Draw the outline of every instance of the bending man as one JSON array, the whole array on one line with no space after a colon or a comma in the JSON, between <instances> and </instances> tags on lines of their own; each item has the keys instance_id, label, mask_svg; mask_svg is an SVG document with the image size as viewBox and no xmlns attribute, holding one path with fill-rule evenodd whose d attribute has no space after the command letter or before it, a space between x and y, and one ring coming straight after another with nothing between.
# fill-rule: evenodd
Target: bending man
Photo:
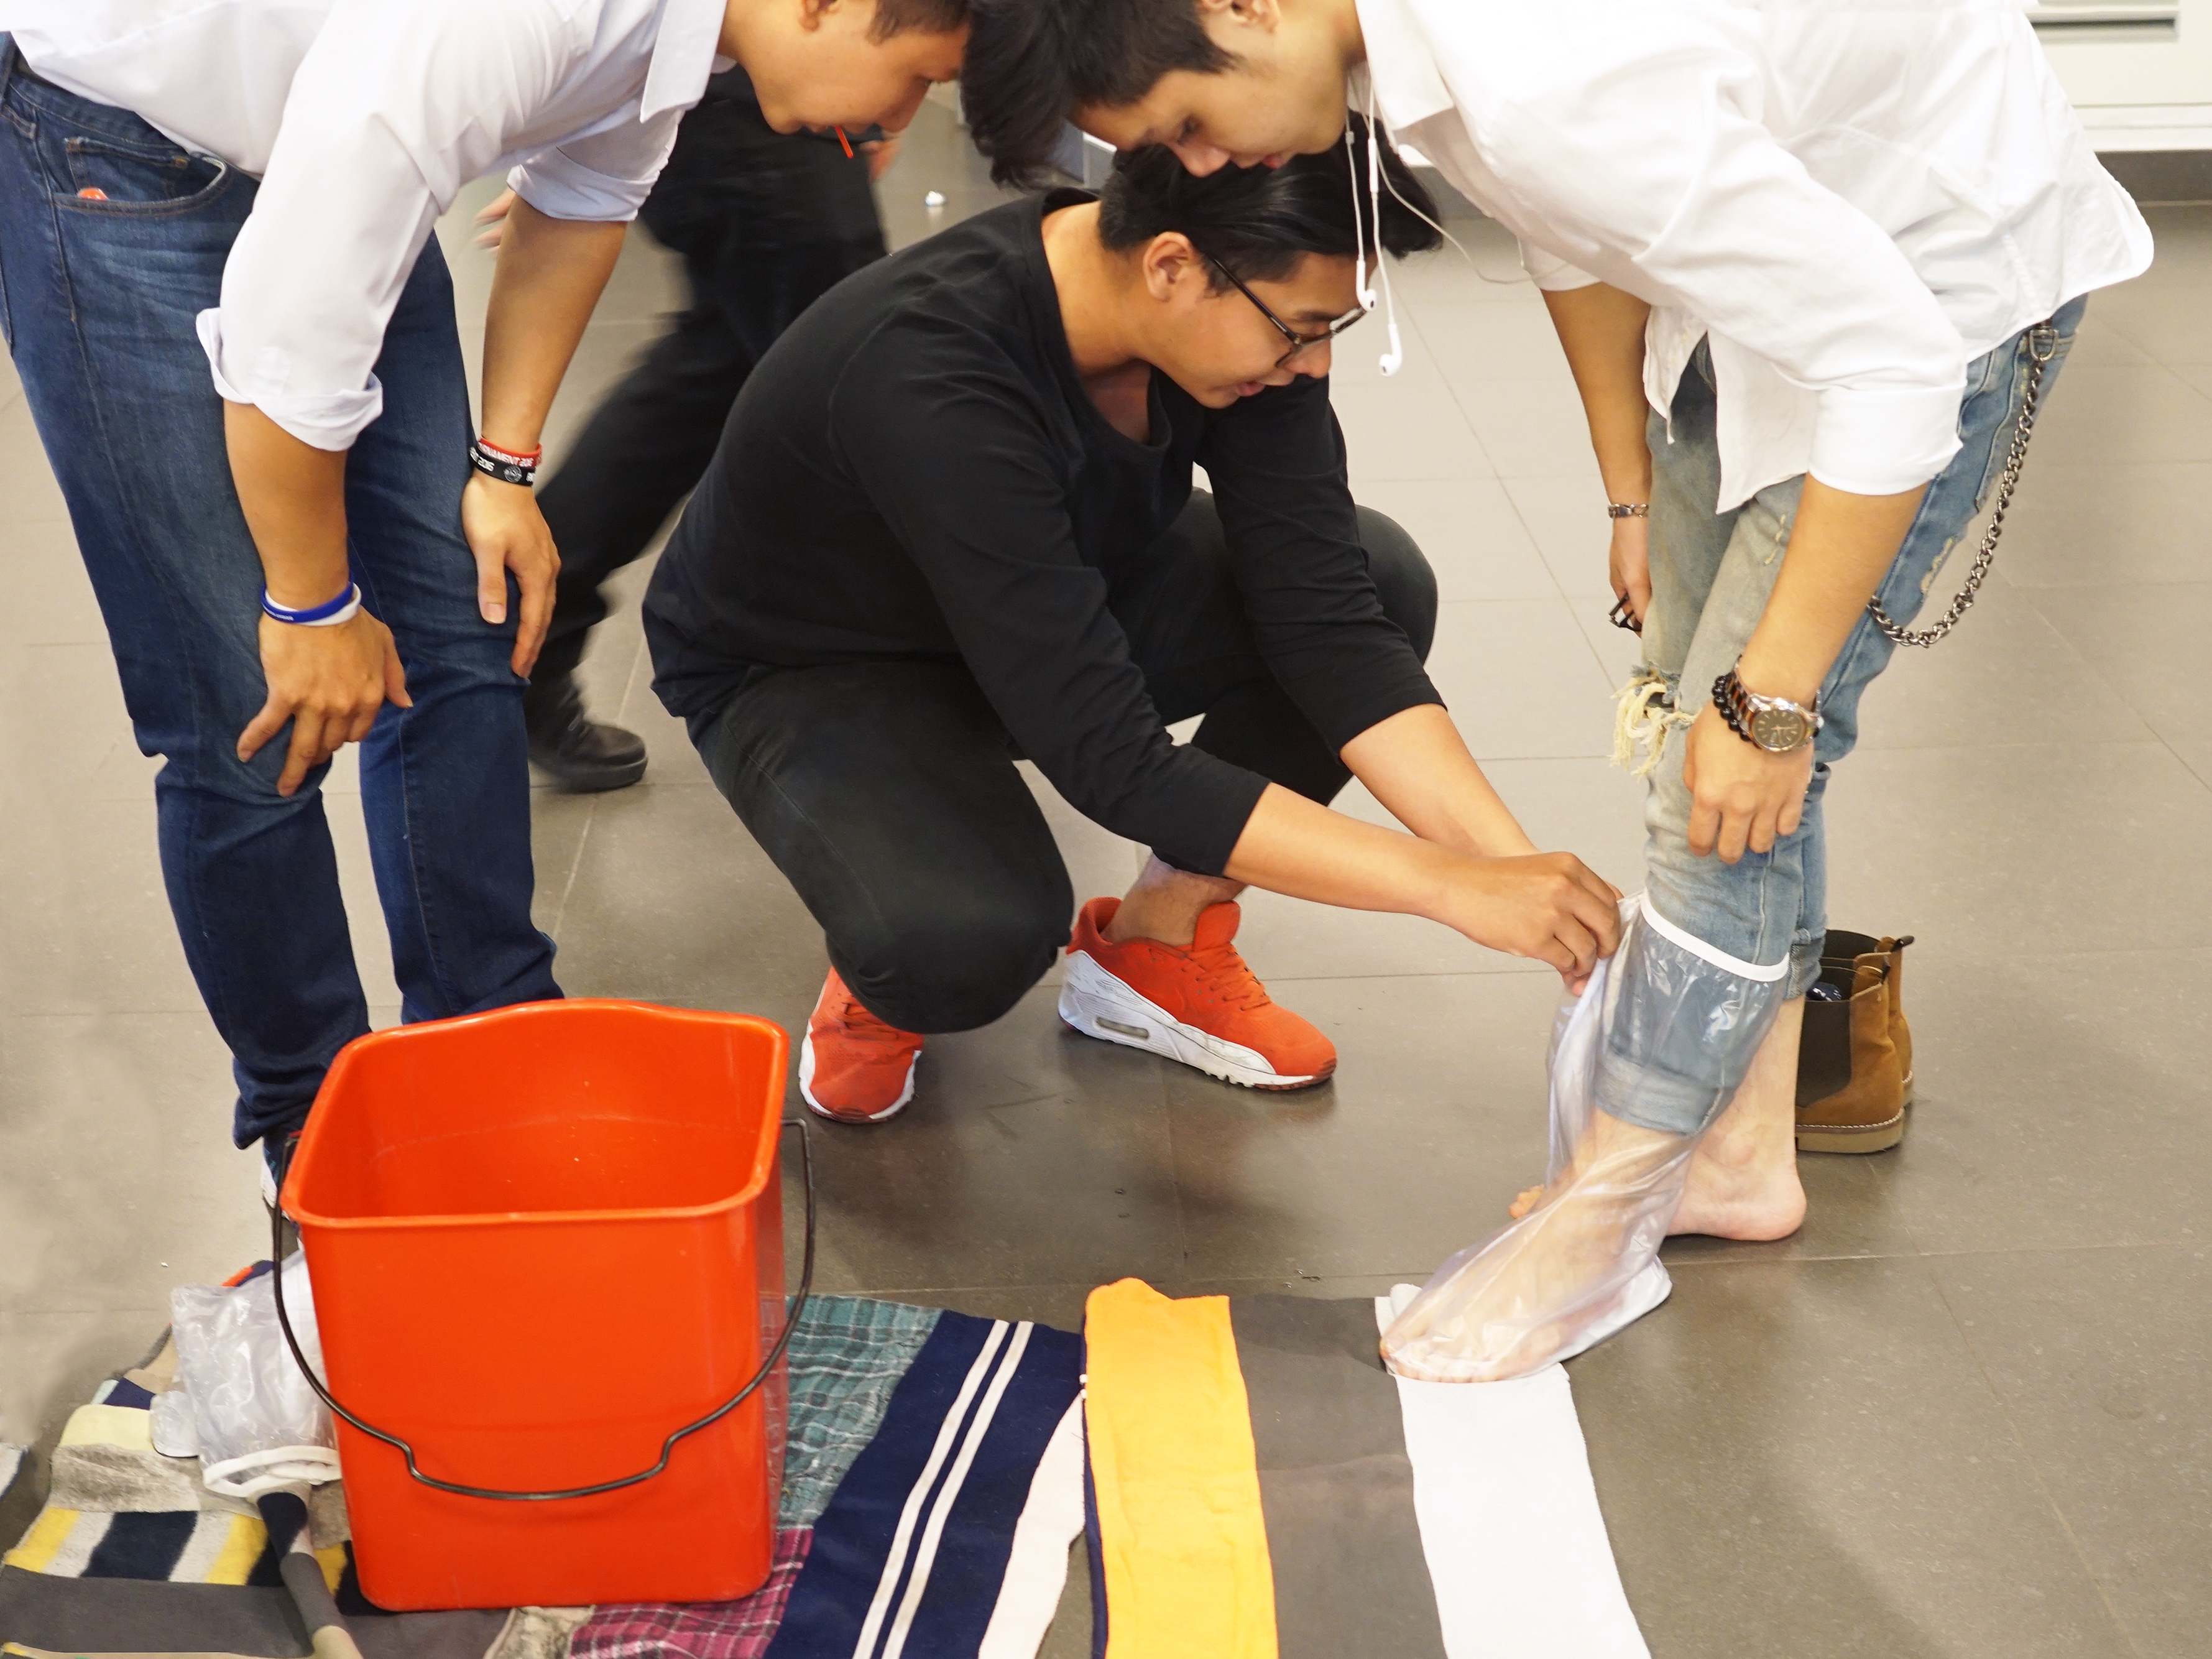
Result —
<instances>
[{"instance_id":1,"label":"bending man","mask_svg":"<svg viewBox=\"0 0 2212 1659\"><path fill-rule=\"evenodd\" d=\"M1599 1111L1583 1145L1443 1301L1425 1297L1389 1343L1395 1362L1432 1376L1508 1376L1574 1351L1650 1305L1659 1239L1672 1228L1763 1240L1794 1231L1805 1207L1795 1167L1793 1097L1798 1026L1826 933L1821 793L1857 738L1859 702L2000 473L2024 405L2057 375L2089 291L2140 272L2151 252L2141 216L2097 161L2022 11L1983 0L1832 0L1823 5L1635 0L978 0L963 93L976 138L1010 172L1042 158L1066 117L1115 145L1164 143L1198 172L1335 145L1346 87L1521 240L1583 396L1612 516L1613 588L1645 638L1645 666L1626 694L1624 727L1655 747L1646 816L1649 894L1616 971L1594 1084Z\"/></svg>"}]
</instances>

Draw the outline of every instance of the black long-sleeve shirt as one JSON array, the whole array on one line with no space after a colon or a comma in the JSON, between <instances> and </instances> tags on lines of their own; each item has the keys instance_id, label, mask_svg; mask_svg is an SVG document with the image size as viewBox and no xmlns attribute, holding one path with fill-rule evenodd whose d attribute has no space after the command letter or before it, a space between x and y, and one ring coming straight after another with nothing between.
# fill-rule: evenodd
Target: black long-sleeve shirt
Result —
<instances>
[{"instance_id":1,"label":"black long-sleeve shirt","mask_svg":"<svg viewBox=\"0 0 2212 1659\"><path fill-rule=\"evenodd\" d=\"M1359 549L1341 439L1322 380L1308 379L1209 411L1159 374L1152 378L1150 441L1136 442L1113 427L1084 388L1071 357L1041 234L1043 214L1085 198L1064 191L988 211L849 277L809 309L764 356L738 400L717 453L672 538L646 599L646 623L662 702L687 720L719 707L757 672L889 656L963 659L1016 742L1069 801L1105 827L1196 870L1222 868L1266 785L1256 775L1169 738L1108 601L1115 571L1162 535L1189 500L1194 464L1207 471L1255 636L1271 672L1334 748L1405 708L1440 701L1405 635L1385 617Z\"/></svg>"}]
</instances>

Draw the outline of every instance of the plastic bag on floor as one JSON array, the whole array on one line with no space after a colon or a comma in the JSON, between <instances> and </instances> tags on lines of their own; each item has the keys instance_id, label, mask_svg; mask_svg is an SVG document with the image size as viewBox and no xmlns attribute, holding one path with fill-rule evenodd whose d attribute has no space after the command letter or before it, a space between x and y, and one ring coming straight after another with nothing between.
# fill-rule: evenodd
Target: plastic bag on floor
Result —
<instances>
[{"instance_id":1,"label":"plastic bag on floor","mask_svg":"<svg viewBox=\"0 0 2212 1659\"><path fill-rule=\"evenodd\" d=\"M189 1443L202 1461L204 1483L214 1492L248 1499L270 1490L336 1480L340 1474L331 1416L298 1369L276 1316L272 1273L264 1273L235 1287L183 1286L171 1292L180 1402L159 1412L154 1428L161 1449L181 1455ZM308 1362L320 1367L319 1342L304 1258L295 1252L283 1265L286 1304Z\"/></svg>"},{"instance_id":2,"label":"plastic bag on floor","mask_svg":"<svg viewBox=\"0 0 2212 1659\"><path fill-rule=\"evenodd\" d=\"M1383 1335L1382 1353L1392 1370L1432 1381L1492 1381L1519 1376L1585 1351L1658 1306L1672 1288L1657 1254L1679 1205L1701 1133L1727 1104L1778 1007L1788 964L1762 969L1724 956L1661 920L1644 899L1624 902L1622 945L1614 957L1599 963L1583 994L1563 1002L1555 1020L1550 1064L1550 1167L1543 1192L1529 1212L1449 1261Z\"/></svg>"}]
</instances>

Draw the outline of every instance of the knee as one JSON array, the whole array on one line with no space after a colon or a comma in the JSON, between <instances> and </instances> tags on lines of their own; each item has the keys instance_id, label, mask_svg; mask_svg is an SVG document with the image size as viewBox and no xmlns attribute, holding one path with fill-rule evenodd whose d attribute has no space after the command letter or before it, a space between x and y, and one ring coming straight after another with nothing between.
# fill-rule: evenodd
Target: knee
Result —
<instances>
[{"instance_id":1,"label":"knee","mask_svg":"<svg viewBox=\"0 0 2212 1659\"><path fill-rule=\"evenodd\" d=\"M1073 898L1063 875L1058 894L932 894L928 903L883 917L868 939L830 942L840 973L870 1011L902 1030L926 1033L969 1030L990 1024L1008 1012L1049 969L1068 938Z\"/></svg>"},{"instance_id":2,"label":"knee","mask_svg":"<svg viewBox=\"0 0 2212 1659\"><path fill-rule=\"evenodd\" d=\"M1386 615L1404 632L1419 654L1425 659L1433 641L1438 609L1438 591L1434 570L1409 532L1387 514L1362 505L1357 510L1359 538L1367 556L1370 572Z\"/></svg>"}]
</instances>

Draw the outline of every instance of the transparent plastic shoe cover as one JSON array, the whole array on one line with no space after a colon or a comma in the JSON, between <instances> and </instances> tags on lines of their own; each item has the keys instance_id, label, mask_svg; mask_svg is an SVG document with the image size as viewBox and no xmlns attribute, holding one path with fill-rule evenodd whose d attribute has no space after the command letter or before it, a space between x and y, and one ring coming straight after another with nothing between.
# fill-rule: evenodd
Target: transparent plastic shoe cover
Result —
<instances>
[{"instance_id":1,"label":"transparent plastic shoe cover","mask_svg":"<svg viewBox=\"0 0 2212 1659\"><path fill-rule=\"evenodd\" d=\"M1525 1214L1449 1261L1383 1335L1382 1354L1394 1372L1425 1380L1476 1382L1516 1377L1587 1350L1659 1305L1672 1286L1657 1255L1683 1193L1692 1156L1705 1127L1727 1105L1779 1006L1789 964L1759 967L1730 957L1662 919L1644 897L1624 902L1622 945L1613 958L1600 963L1584 993L1563 1002L1555 1020L1550 1064L1550 1169L1542 1194Z\"/></svg>"},{"instance_id":2,"label":"transparent plastic shoe cover","mask_svg":"<svg viewBox=\"0 0 2212 1659\"><path fill-rule=\"evenodd\" d=\"M340 1474L331 1416L299 1371L276 1318L271 1274L264 1273L236 1287L182 1286L172 1291L171 1304L179 1389L190 1402L191 1428L187 1435L171 1407L161 1431L168 1445L196 1441L204 1483L214 1492L248 1499L270 1490L336 1480ZM303 1350L312 1364L320 1364L319 1343L304 1258L295 1252L284 1264L286 1303Z\"/></svg>"}]
</instances>

